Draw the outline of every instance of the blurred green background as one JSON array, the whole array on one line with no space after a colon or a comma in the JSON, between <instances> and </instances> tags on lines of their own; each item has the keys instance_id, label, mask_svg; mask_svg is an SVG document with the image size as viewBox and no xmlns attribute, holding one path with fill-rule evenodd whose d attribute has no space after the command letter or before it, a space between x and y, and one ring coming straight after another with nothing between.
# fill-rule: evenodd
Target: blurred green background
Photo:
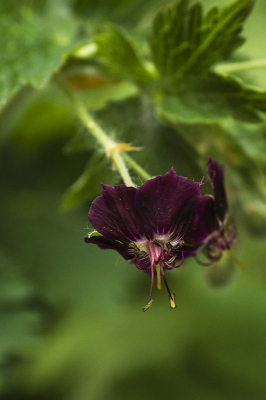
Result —
<instances>
[{"instance_id":1,"label":"blurred green background","mask_svg":"<svg viewBox=\"0 0 266 400\"><path fill-rule=\"evenodd\" d=\"M154 304L148 312L142 313L141 309L147 302L150 284L150 278L125 261L113 251L102 251L95 246L84 243L83 238L91 227L87 215L92 199L100 190L100 181L88 200L77 208L66 210L62 206L62 196L81 173L93 151L67 152L66 145L74 133L83 131L63 93L50 81L40 92L27 86L14 96L2 110L0 117L1 146L0 151L0 179L1 185L0 208L1 221L0 270L0 391L2 400L44 400L48 399L69 400L101 400L106 399L153 400L169 398L184 400L250 400L262 400L266 398L266 277L265 203L259 202L260 212L251 191L248 202L253 211L249 216L242 211L245 192L237 193L236 177L226 176L231 214L238 229L239 239L233 250L246 267L243 272L225 255L220 263L208 268L198 265L194 259L187 260L182 268L168 273L167 279L171 289L176 295L177 309L170 310L166 290L154 291ZM85 100L94 105L96 118L111 130L115 126L118 135L128 137L136 130L134 145L151 146L139 159L152 175L166 173L173 164L177 174L200 180L205 173L193 159L190 149L168 128L139 143L144 134L139 126L131 126L128 120L134 121L134 115L124 113L129 102L134 102L134 90L124 82L117 86L88 89ZM113 20L141 37L149 28L155 9L168 2L112 1L93 2L77 0L73 4L76 15L91 19L94 31L100 31L103 20ZM257 3L243 30L247 39L238 57L266 58L265 35L266 3L262 0ZM266 89L265 69L251 71L245 79ZM120 97L124 100L121 122L112 111ZM106 165L106 183L113 182L111 167ZM224 151L216 141L214 157ZM42 15L41 2L32 2L32 7L37 7ZM127 132L123 132L123 118L127 118ZM206 9L214 3L210 0L203 0ZM27 2L14 2L15 7L23 7ZM205 164L206 157L200 159L201 166ZM219 5L228 3L220 0ZM217 161L225 162L226 157Z\"/></svg>"}]
</instances>

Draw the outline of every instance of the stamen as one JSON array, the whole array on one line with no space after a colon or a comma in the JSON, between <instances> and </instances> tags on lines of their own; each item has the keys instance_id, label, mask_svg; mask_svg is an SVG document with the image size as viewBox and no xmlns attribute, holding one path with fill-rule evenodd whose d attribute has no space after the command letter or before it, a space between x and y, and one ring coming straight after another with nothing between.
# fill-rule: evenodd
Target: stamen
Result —
<instances>
[{"instance_id":1,"label":"stamen","mask_svg":"<svg viewBox=\"0 0 266 400\"><path fill-rule=\"evenodd\" d=\"M175 307L176 309L175 294L170 292L166 279L164 272L163 265L162 263L161 266L161 274L163 278L166 288L169 294L170 304L170 308L174 309Z\"/></svg>"},{"instance_id":2,"label":"stamen","mask_svg":"<svg viewBox=\"0 0 266 400\"><path fill-rule=\"evenodd\" d=\"M161 274L160 265L159 262L156 266L157 280L157 289L161 290Z\"/></svg>"},{"instance_id":3,"label":"stamen","mask_svg":"<svg viewBox=\"0 0 266 400\"><path fill-rule=\"evenodd\" d=\"M144 312L148 310L151 306L153 302L152 298L148 303L142 310Z\"/></svg>"},{"instance_id":4,"label":"stamen","mask_svg":"<svg viewBox=\"0 0 266 400\"><path fill-rule=\"evenodd\" d=\"M173 256L168 260L168 264L170 264L176 259L176 255Z\"/></svg>"},{"instance_id":5,"label":"stamen","mask_svg":"<svg viewBox=\"0 0 266 400\"><path fill-rule=\"evenodd\" d=\"M182 266L182 265L184 262L184 253L183 248L181 248L182 258L182 259L179 265L177 266L176 267L174 262L173 268L177 268L181 266Z\"/></svg>"},{"instance_id":6,"label":"stamen","mask_svg":"<svg viewBox=\"0 0 266 400\"><path fill-rule=\"evenodd\" d=\"M181 248L182 258L181 263L177 266L175 266L176 260L176 258L177 256L174 257L174 259L173 261L171 257L170 261L169 259L168 262L164 261L164 263L167 267L171 268L171 269L180 267L183 264L184 260L184 253L183 248ZM172 265L169 264L169 262L173 262L174 260L174 264Z\"/></svg>"},{"instance_id":7,"label":"stamen","mask_svg":"<svg viewBox=\"0 0 266 400\"><path fill-rule=\"evenodd\" d=\"M170 308L172 309L176 308L175 295L174 293L171 293L169 297L170 301Z\"/></svg>"},{"instance_id":8,"label":"stamen","mask_svg":"<svg viewBox=\"0 0 266 400\"><path fill-rule=\"evenodd\" d=\"M139 251L140 250L137 245L133 242L132 241L129 245L129 247L137 251Z\"/></svg>"},{"instance_id":9,"label":"stamen","mask_svg":"<svg viewBox=\"0 0 266 400\"><path fill-rule=\"evenodd\" d=\"M143 312L147 311L150 307L152 305L153 301L151 298L153 288L154 276L154 268L152 264L151 271L151 285L149 299L148 303L142 310Z\"/></svg>"},{"instance_id":10,"label":"stamen","mask_svg":"<svg viewBox=\"0 0 266 400\"><path fill-rule=\"evenodd\" d=\"M245 268L242 262L239 260L238 259L232 252L231 250L227 250L227 252L230 256L235 262L241 270L245 270Z\"/></svg>"}]
</instances>

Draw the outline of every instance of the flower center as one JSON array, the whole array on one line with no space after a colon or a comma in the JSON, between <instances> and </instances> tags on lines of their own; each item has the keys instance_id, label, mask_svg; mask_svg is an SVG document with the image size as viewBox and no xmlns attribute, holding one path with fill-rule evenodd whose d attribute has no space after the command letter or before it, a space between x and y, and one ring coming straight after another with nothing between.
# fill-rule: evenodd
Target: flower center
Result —
<instances>
[{"instance_id":1,"label":"flower center","mask_svg":"<svg viewBox=\"0 0 266 400\"><path fill-rule=\"evenodd\" d=\"M182 247L184 241L180 239L169 242L169 238L160 239L151 241L144 240L136 243L130 243L130 248L134 251L135 257L135 263L138 269L145 270L149 270L151 274L151 286L148 304L143 308L143 312L149 309L153 302L151 297L153 288L154 279L155 275L157 279L157 287L160 291L162 286L161 282L162 278L168 292L170 301L170 308L176 308L175 294L170 292L166 279L164 271L166 269L176 268L182 265L184 258ZM175 266L176 260L180 254L180 250L182 255L182 262L177 266ZM144 261L148 263L146 268L140 267L139 263Z\"/></svg>"}]
</instances>

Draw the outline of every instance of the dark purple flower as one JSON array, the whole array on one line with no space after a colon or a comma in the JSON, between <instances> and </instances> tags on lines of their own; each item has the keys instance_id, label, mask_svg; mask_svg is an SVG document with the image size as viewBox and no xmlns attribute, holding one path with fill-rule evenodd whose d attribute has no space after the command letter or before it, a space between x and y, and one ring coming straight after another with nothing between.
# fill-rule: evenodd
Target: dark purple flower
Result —
<instances>
[{"instance_id":1,"label":"dark purple flower","mask_svg":"<svg viewBox=\"0 0 266 400\"><path fill-rule=\"evenodd\" d=\"M175 308L175 295L169 291L165 276L165 269L171 269L180 267L184 260L183 244L194 226L195 212L199 207L203 197L200 190L202 183L196 183L189 179L181 176L177 176L172 168L166 175L157 177L147 181L137 189L123 185L113 186L102 184L102 195L93 201L89 214L89 218L96 231L86 237L84 242L97 244L102 249L113 249L117 251L128 261L135 264L137 268L146 272L151 276L151 286L148 304L142 311L146 311L152 303L152 293L154 277L157 277L157 287L161 290L161 277L162 277L169 294L171 308ZM180 263L176 266L176 259L181 259Z\"/></svg>"},{"instance_id":2,"label":"dark purple flower","mask_svg":"<svg viewBox=\"0 0 266 400\"><path fill-rule=\"evenodd\" d=\"M226 196L223 182L224 176L224 167L208 156L208 171L212 194L208 196L203 196L199 204L195 214L195 221L194 228L186 239L188 252L196 252L202 249L208 260L207 264L197 261L204 265L209 265L221 258L224 250L229 250L232 244L236 242L237 238L236 228L232 225L228 224L228 209Z\"/></svg>"}]
</instances>

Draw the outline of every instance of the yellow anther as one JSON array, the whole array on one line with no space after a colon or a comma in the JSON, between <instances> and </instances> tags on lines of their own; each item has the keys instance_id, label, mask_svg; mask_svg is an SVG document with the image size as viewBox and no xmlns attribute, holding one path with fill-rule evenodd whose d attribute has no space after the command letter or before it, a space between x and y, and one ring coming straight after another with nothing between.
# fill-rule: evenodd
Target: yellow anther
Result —
<instances>
[{"instance_id":1,"label":"yellow anther","mask_svg":"<svg viewBox=\"0 0 266 400\"><path fill-rule=\"evenodd\" d=\"M151 306L153 302L152 298L148 303L142 310L144 312L148 310Z\"/></svg>"},{"instance_id":2,"label":"yellow anther","mask_svg":"<svg viewBox=\"0 0 266 400\"><path fill-rule=\"evenodd\" d=\"M133 248L134 250L139 251L140 250L137 245L133 242L132 241L129 245L129 247Z\"/></svg>"},{"instance_id":3,"label":"yellow anther","mask_svg":"<svg viewBox=\"0 0 266 400\"><path fill-rule=\"evenodd\" d=\"M169 297L170 301L170 308L172 309L176 308L175 295L173 292Z\"/></svg>"}]
</instances>

